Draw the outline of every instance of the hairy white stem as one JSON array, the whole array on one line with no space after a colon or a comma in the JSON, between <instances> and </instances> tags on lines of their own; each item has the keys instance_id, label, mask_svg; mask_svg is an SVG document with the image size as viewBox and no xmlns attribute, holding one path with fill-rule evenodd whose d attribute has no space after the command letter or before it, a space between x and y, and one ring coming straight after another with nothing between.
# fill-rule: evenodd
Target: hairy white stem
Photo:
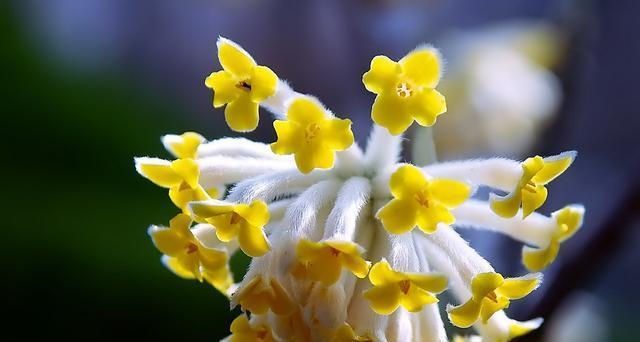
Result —
<instances>
[{"instance_id":1,"label":"hairy white stem","mask_svg":"<svg viewBox=\"0 0 640 342\"><path fill-rule=\"evenodd\" d=\"M363 164L364 154L360 147L355 143L348 148L348 149L344 151L340 151L336 153L336 160L335 165L333 169L337 175L341 177L346 178L356 175L362 175L364 171Z\"/></svg>"},{"instance_id":2,"label":"hairy white stem","mask_svg":"<svg viewBox=\"0 0 640 342\"><path fill-rule=\"evenodd\" d=\"M302 96L302 94L298 93L292 89L286 81L279 79L277 85L276 91L274 95L264 100L260 105L272 113L276 119L282 120L286 119L286 114L288 105L295 97Z\"/></svg>"},{"instance_id":3,"label":"hairy white stem","mask_svg":"<svg viewBox=\"0 0 640 342\"><path fill-rule=\"evenodd\" d=\"M301 174L298 170L287 170L267 174L259 176L237 183L228 195L227 200L233 202L241 202L248 203L256 199L258 199L269 202L283 195L293 194L301 192L308 187L321 180L327 178L328 174L326 171L314 171L306 175Z\"/></svg>"},{"instance_id":4,"label":"hairy white stem","mask_svg":"<svg viewBox=\"0 0 640 342\"><path fill-rule=\"evenodd\" d=\"M461 236L450 227L441 223L435 233L427 235L426 239L430 241L447 255L452 262L466 286L470 286L472 280L478 273L494 272L493 267L472 248L468 244Z\"/></svg>"},{"instance_id":5,"label":"hairy white stem","mask_svg":"<svg viewBox=\"0 0 640 342\"><path fill-rule=\"evenodd\" d=\"M356 233L356 223L362 209L366 204L370 196L370 184L367 178L359 177L353 177L346 181L340 190L334 206L327 220L324 231L323 240L353 241Z\"/></svg>"},{"instance_id":6,"label":"hairy white stem","mask_svg":"<svg viewBox=\"0 0 640 342\"><path fill-rule=\"evenodd\" d=\"M469 200L453 210L452 211L456 218L455 226L477 228L490 230L502 233L527 244L539 247L547 247L553 234L557 229L557 223L555 218L547 216L534 212L523 220L519 214L512 218L503 218L493 213L487 202L475 200Z\"/></svg>"},{"instance_id":7,"label":"hairy white stem","mask_svg":"<svg viewBox=\"0 0 640 342\"><path fill-rule=\"evenodd\" d=\"M386 129L378 125L374 125L368 141L364 158L364 163L366 172L372 175L385 168L398 162L400 159L402 143L402 135L393 136Z\"/></svg>"},{"instance_id":8,"label":"hairy white stem","mask_svg":"<svg viewBox=\"0 0 640 342\"><path fill-rule=\"evenodd\" d=\"M291 156L282 156L273 153L269 145L264 143L255 142L245 138L236 138L226 137L202 144L198 147L197 158L204 158L219 155L234 157L246 157L270 159L276 159L291 160Z\"/></svg>"},{"instance_id":9,"label":"hairy white stem","mask_svg":"<svg viewBox=\"0 0 640 342\"><path fill-rule=\"evenodd\" d=\"M212 156L196 160L200 169L200 183L206 188L221 184L230 184L269 172L288 170L295 170L295 166L292 162L277 160L242 157Z\"/></svg>"},{"instance_id":10,"label":"hairy white stem","mask_svg":"<svg viewBox=\"0 0 640 342\"><path fill-rule=\"evenodd\" d=\"M423 167L424 172L432 177L454 179L468 182L475 186L486 186L506 191L511 191L515 188L523 174L523 170L520 162L502 158L492 158L490 159L482 159L463 161L457 161L438 163Z\"/></svg>"}]
</instances>

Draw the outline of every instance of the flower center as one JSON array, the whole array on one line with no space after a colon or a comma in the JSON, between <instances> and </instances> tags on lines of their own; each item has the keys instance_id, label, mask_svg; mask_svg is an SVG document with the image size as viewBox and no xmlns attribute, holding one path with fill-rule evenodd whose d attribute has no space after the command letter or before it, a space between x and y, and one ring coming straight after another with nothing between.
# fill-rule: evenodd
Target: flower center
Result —
<instances>
[{"instance_id":1,"label":"flower center","mask_svg":"<svg viewBox=\"0 0 640 342\"><path fill-rule=\"evenodd\" d=\"M198 248L196 244L189 242L185 247L187 254L191 254L197 252Z\"/></svg>"},{"instance_id":2,"label":"flower center","mask_svg":"<svg viewBox=\"0 0 640 342\"><path fill-rule=\"evenodd\" d=\"M320 126L316 123L310 123L306 126L304 134L306 142L308 143L315 139L320 132Z\"/></svg>"},{"instance_id":3,"label":"flower center","mask_svg":"<svg viewBox=\"0 0 640 342\"><path fill-rule=\"evenodd\" d=\"M249 80L245 80L238 82L236 85L236 87L245 91L250 92L252 88L250 82L249 84Z\"/></svg>"},{"instance_id":4,"label":"flower center","mask_svg":"<svg viewBox=\"0 0 640 342\"><path fill-rule=\"evenodd\" d=\"M230 225L235 225L239 223L241 219L241 216L234 212L232 212L230 216Z\"/></svg>"},{"instance_id":5,"label":"flower center","mask_svg":"<svg viewBox=\"0 0 640 342\"><path fill-rule=\"evenodd\" d=\"M424 191L418 191L415 195L414 197L418 204L423 207L428 208L430 203L429 204L429 199L427 195Z\"/></svg>"},{"instance_id":6,"label":"flower center","mask_svg":"<svg viewBox=\"0 0 640 342\"><path fill-rule=\"evenodd\" d=\"M407 98L411 96L413 92L412 88L409 84L405 82L400 82L396 87L396 91L398 96L402 98Z\"/></svg>"},{"instance_id":7,"label":"flower center","mask_svg":"<svg viewBox=\"0 0 640 342\"><path fill-rule=\"evenodd\" d=\"M493 291L489 292L486 296L487 298L496 303L497 303L497 296L495 292Z\"/></svg>"},{"instance_id":8,"label":"flower center","mask_svg":"<svg viewBox=\"0 0 640 342\"><path fill-rule=\"evenodd\" d=\"M332 247L329 248L331 249L329 249L332 256L337 257L340 253L340 251Z\"/></svg>"},{"instance_id":9,"label":"flower center","mask_svg":"<svg viewBox=\"0 0 640 342\"><path fill-rule=\"evenodd\" d=\"M531 180L523 187L523 191L524 190L531 193L535 193L537 190L536 191L536 186Z\"/></svg>"},{"instance_id":10,"label":"flower center","mask_svg":"<svg viewBox=\"0 0 640 342\"><path fill-rule=\"evenodd\" d=\"M410 280L407 279L400 281L398 284L401 290L404 294L407 294L409 290L411 285Z\"/></svg>"},{"instance_id":11,"label":"flower center","mask_svg":"<svg viewBox=\"0 0 640 342\"><path fill-rule=\"evenodd\" d=\"M260 330L256 332L256 336L258 340L263 340L265 339L267 335L267 331L264 329L260 329Z\"/></svg>"}]
</instances>

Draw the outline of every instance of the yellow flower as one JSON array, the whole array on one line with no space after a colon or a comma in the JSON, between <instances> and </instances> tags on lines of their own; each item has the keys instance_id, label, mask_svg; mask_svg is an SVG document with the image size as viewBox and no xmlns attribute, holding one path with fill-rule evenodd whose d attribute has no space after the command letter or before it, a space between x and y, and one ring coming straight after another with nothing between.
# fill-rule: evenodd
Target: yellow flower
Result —
<instances>
[{"instance_id":1,"label":"yellow flower","mask_svg":"<svg viewBox=\"0 0 640 342\"><path fill-rule=\"evenodd\" d=\"M363 75L363 83L368 91L378 94L372 107L372 118L375 123L386 128L392 135L397 135L405 131L415 119L421 126L431 126L435 123L437 116L446 111L446 104L444 96L434 89L438 84L441 74L441 59L439 54L435 49L427 47L416 49L397 62L392 60L385 56L375 56L371 62L370 70Z\"/></svg>"},{"instance_id":2,"label":"yellow flower","mask_svg":"<svg viewBox=\"0 0 640 342\"><path fill-rule=\"evenodd\" d=\"M344 241L334 241L314 242L307 240L301 240L297 246L297 257L300 264L304 265L306 275L312 280L321 282L326 286L332 285L339 279L343 267L350 271L359 278L364 278L367 274L370 266L369 262L364 260L361 256L363 249L355 243Z\"/></svg>"},{"instance_id":3,"label":"yellow flower","mask_svg":"<svg viewBox=\"0 0 640 342\"><path fill-rule=\"evenodd\" d=\"M169 189L169 196L173 203L185 213L188 213L188 209L187 204L192 201L198 201L207 200L218 196L218 191L215 187L206 191L199 183L200 171L197 163L192 158L179 159L172 162L160 159L150 158L136 158L136 167L139 173L157 185Z\"/></svg>"},{"instance_id":4,"label":"yellow flower","mask_svg":"<svg viewBox=\"0 0 640 342\"><path fill-rule=\"evenodd\" d=\"M508 196L502 197L492 196L491 201L491 207L494 212L502 217L509 218L515 216L522 205L523 217L524 218L543 205L547 197L547 190L545 185L563 173L572 163L575 157L575 152L566 152L556 156L544 158L537 156L526 159L522 164L523 174L515 189Z\"/></svg>"},{"instance_id":5,"label":"yellow flower","mask_svg":"<svg viewBox=\"0 0 640 342\"><path fill-rule=\"evenodd\" d=\"M354 331L351 326L347 323L346 323L337 329L334 336L331 341L334 342L373 342L373 339L365 335L358 336Z\"/></svg>"},{"instance_id":6,"label":"yellow flower","mask_svg":"<svg viewBox=\"0 0 640 342\"><path fill-rule=\"evenodd\" d=\"M233 279L227 263L228 259L225 258L225 264L218 268L214 269L201 269L202 278L220 292L226 296L228 296L228 291L233 283ZM177 258L164 255L162 259L165 266L176 275L185 279L195 279L195 276L189 270L184 268Z\"/></svg>"},{"instance_id":7,"label":"yellow flower","mask_svg":"<svg viewBox=\"0 0 640 342\"><path fill-rule=\"evenodd\" d=\"M240 132L252 131L257 127L259 118L258 113L258 106L260 102L275 94L278 79L274 72L267 67L258 65L250 55L234 42L221 37L218 41L218 58L224 70L213 73L205 79L205 85L214 91L213 106L218 108L226 104L225 113L225 118L230 128L235 131Z\"/></svg>"},{"instance_id":8,"label":"yellow flower","mask_svg":"<svg viewBox=\"0 0 640 342\"><path fill-rule=\"evenodd\" d=\"M419 168L411 165L404 165L397 169L391 176L389 186L394 198L378 211L376 217L381 220L383 225L390 233L399 234L407 232L417 226L426 233L433 233L437 228L438 223L452 224L455 220L449 209L456 207L466 200L471 195L471 188L465 183L453 180L443 179L434 179L428 180Z\"/></svg>"},{"instance_id":9,"label":"yellow flower","mask_svg":"<svg viewBox=\"0 0 640 342\"><path fill-rule=\"evenodd\" d=\"M229 342L271 342L275 341L270 327L264 324L252 325L245 314L241 314L231 323L230 330L232 334L230 337Z\"/></svg>"},{"instance_id":10,"label":"yellow flower","mask_svg":"<svg viewBox=\"0 0 640 342\"><path fill-rule=\"evenodd\" d=\"M343 151L353 144L354 138L351 128L351 121L347 119L338 119L327 115L325 109L316 101L307 97L299 97L294 100L287 109L287 121L277 120L273 123L279 140L270 145L274 153L283 155L294 154L297 167L303 173L309 173L315 168L331 168L334 163L334 157L335 151Z\"/></svg>"},{"instance_id":11,"label":"yellow flower","mask_svg":"<svg viewBox=\"0 0 640 342\"><path fill-rule=\"evenodd\" d=\"M244 204L233 204L221 201L213 200L204 202L195 202L191 203L191 209L197 219L203 220L215 227L218 239L224 242L228 242L233 239L237 238L240 247L244 253L250 256L255 257L263 255L270 250L270 246L263 230L264 225L268 224L269 218L268 206L263 201L257 200L253 201L250 205Z\"/></svg>"},{"instance_id":12,"label":"yellow flower","mask_svg":"<svg viewBox=\"0 0 640 342\"><path fill-rule=\"evenodd\" d=\"M447 280L444 276L437 274L404 273L393 270L385 259L372 266L369 276L369 280L374 285L364 293L364 297L369 301L372 309L377 313L383 315L388 315L392 313L400 306L411 312L418 312L427 304L432 304L439 301L432 293L439 293L445 290L447 286Z\"/></svg>"},{"instance_id":13,"label":"yellow flower","mask_svg":"<svg viewBox=\"0 0 640 342\"><path fill-rule=\"evenodd\" d=\"M196 239L190 229L191 219L188 215L183 214L179 214L170 221L170 228L153 226L149 229L149 233L156 248L172 259L170 269L179 275L185 275L190 274L202 282L203 276L201 267L206 270L214 271L227 266L227 256L225 251L205 247Z\"/></svg>"},{"instance_id":14,"label":"yellow flower","mask_svg":"<svg viewBox=\"0 0 640 342\"><path fill-rule=\"evenodd\" d=\"M269 310L278 315L287 315L293 313L295 309L295 304L281 284L276 279L271 279L267 282L263 281L262 276L257 276L252 279L236 293L233 296L233 300L241 305L244 310L248 310L253 314L264 314Z\"/></svg>"},{"instance_id":15,"label":"yellow flower","mask_svg":"<svg viewBox=\"0 0 640 342\"><path fill-rule=\"evenodd\" d=\"M541 274L531 274L521 277L504 279L500 274L491 272L477 274L473 279L471 284L472 294L472 298L462 305L448 308L449 318L454 325L464 328L474 325L480 317L485 325L494 313L509 306L510 300L519 299L526 296L539 286Z\"/></svg>"},{"instance_id":16,"label":"yellow flower","mask_svg":"<svg viewBox=\"0 0 640 342\"><path fill-rule=\"evenodd\" d=\"M165 135L162 139L164 145L166 149L179 159L189 158L194 159L197 157L197 153L198 147L206 140L200 134L193 132L186 132L181 135Z\"/></svg>"},{"instance_id":17,"label":"yellow flower","mask_svg":"<svg viewBox=\"0 0 640 342\"><path fill-rule=\"evenodd\" d=\"M582 226L584 211L583 206L568 206L551 214L556 219L557 225L548 246L544 248L533 248L525 246L523 249L523 264L531 271L539 271L545 268L554 261L559 251L560 244L569 238Z\"/></svg>"}]
</instances>

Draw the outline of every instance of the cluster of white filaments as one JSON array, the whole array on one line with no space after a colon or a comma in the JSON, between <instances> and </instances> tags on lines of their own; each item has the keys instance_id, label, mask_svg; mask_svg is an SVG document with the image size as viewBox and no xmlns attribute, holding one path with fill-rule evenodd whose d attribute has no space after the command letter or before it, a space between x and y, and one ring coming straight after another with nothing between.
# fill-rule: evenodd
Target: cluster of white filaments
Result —
<instances>
[{"instance_id":1,"label":"cluster of white filaments","mask_svg":"<svg viewBox=\"0 0 640 342\"><path fill-rule=\"evenodd\" d=\"M270 145L241 138L222 138L208 142L196 133L163 136L164 146L178 159L136 158L137 172L169 191L170 198L182 212L172 219L169 226L151 226L149 232L167 267L181 277L205 280L229 297L232 309L239 305L244 313L232 323L227 341L449 341L436 295L449 290L456 303L447 306L448 321L461 328L473 327L479 336L461 338L488 341L506 341L537 328L543 319L520 322L509 318L504 311L512 300L522 298L540 286L542 274L531 273L512 278L504 278L458 234L457 229L469 227L498 231L524 243L523 264L532 272L543 270L557 257L559 245L581 227L584 210L580 205L570 205L547 216L535 212L547 198L546 184L568 168L576 154L570 151L549 158L533 157L523 162L499 158L435 163L420 167L400 162L403 133L414 120L428 127L446 110L444 97L435 90L440 74L440 55L431 47L418 48L396 63L383 56L375 57L363 80L367 88L378 95L371 111L375 124L364 149L352 140L351 121L338 119L315 98L295 92L268 68L257 65L251 56L232 41L220 38L217 53L224 70L212 74L205 83L214 90L214 107L226 105L225 115L231 129L242 132L254 129L258 121L258 105L274 113L278 141ZM253 258L241 282L234 285L228 262L232 254L242 252ZM475 189L485 187L508 195L492 195L489 201L474 199Z\"/></svg>"}]
</instances>

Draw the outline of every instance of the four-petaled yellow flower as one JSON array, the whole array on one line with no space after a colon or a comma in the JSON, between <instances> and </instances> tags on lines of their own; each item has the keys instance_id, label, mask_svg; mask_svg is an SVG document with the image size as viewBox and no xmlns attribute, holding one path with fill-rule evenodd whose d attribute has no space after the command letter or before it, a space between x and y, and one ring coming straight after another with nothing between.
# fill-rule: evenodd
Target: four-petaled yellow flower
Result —
<instances>
[{"instance_id":1,"label":"four-petaled yellow flower","mask_svg":"<svg viewBox=\"0 0 640 342\"><path fill-rule=\"evenodd\" d=\"M466 200L471 194L470 186L462 182L445 179L427 179L420 169L411 165L403 165L392 174L389 184L392 195L395 197L377 212L376 217L380 219L383 225L390 233L399 234L407 232L417 226L426 233L432 233L436 230L439 223L452 224L455 220L449 209L456 207Z\"/></svg>"},{"instance_id":2,"label":"four-petaled yellow flower","mask_svg":"<svg viewBox=\"0 0 640 342\"><path fill-rule=\"evenodd\" d=\"M263 280L261 276L256 276L231 297L233 301L240 304L243 309L255 314L264 314L269 310L278 315L289 315L295 311L296 305L279 282L275 279L271 279L267 282Z\"/></svg>"},{"instance_id":3,"label":"four-petaled yellow flower","mask_svg":"<svg viewBox=\"0 0 640 342\"><path fill-rule=\"evenodd\" d=\"M274 125L278 139L270 145L274 153L283 155L294 154L297 167L303 173L308 173L317 168L327 169L333 166L335 152L344 150L353 144L354 138L351 128L351 121L347 119L338 119L328 115L325 109L316 100L309 97L297 97L289 106L287 112L287 120L275 120Z\"/></svg>"},{"instance_id":4,"label":"four-petaled yellow flower","mask_svg":"<svg viewBox=\"0 0 640 342\"><path fill-rule=\"evenodd\" d=\"M340 277L343 267L347 269L360 279L366 277L370 267L370 263L362 258L363 248L354 243L346 241L332 241L314 242L305 239L300 241L297 246L297 256L298 260L303 266L306 272L305 273L311 280L318 281L327 286L334 284Z\"/></svg>"},{"instance_id":5,"label":"four-petaled yellow flower","mask_svg":"<svg viewBox=\"0 0 640 342\"><path fill-rule=\"evenodd\" d=\"M584 207L580 206L568 206L551 214L556 220L557 225L556 229L551 237L549 245L544 248L534 248L526 246L523 249L523 264L531 271L539 271L545 268L555 260L559 251L560 244L572 236L582 226L584 211Z\"/></svg>"},{"instance_id":6,"label":"four-petaled yellow flower","mask_svg":"<svg viewBox=\"0 0 640 342\"><path fill-rule=\"evenodd\" d=\"M215 187L206 191L199 183L200 172L197 164L192 158L179 159L172 162L160 159L148 158L136 158L136 167L139 173L157 185L165 188L169 188L169 196L173 203L185 213L189 213L187 204L192 201L201 201L210 199L218 196L218 191Z\"/></svg>"},{"instance_id":7,"label":"four-petaled yellow flower","mask_svg":"<svg viewBox=\"0 0 640 342\"><path fill-rule=\"evenodd\" d=\"M176 158L181 159L189 158L194 159L197 157L197 152L198 148L206 139L199 134L194 132L186 132L181 135L166 135L161 139L166 149L173 154Z\"/></svg>"},{"instance_id":8,"label":"four-petaled yellow flower","mask_svg":"<svg viewBox=\"0 0 640 342\"><path fill-rule=\"evenodd\" d=\"M150 226L149 233L156 247L163 253L171 258L170 269L178 274L189 274L201 281L203 280L203 270L208 270L215 272L220 269L227 267L227 256L226 251L206 247L196 239L190 229L192 221L188 215L183 214L179 214L170 221L170 227L166 227Z\"/></svg>"},{"instance_id":9,"label":"four-petaled yellow flower","mask_svg":"<svg viewBox=\"0 0 640 342\"><path fill-rule=\"evenodd\" d=\"M383 259L372 267L369 275L369 279L373 286L364 293L364 297L369 301L372 309L377 313L383 315L388 315L394 312L400 306L411 312L418 312L427 304L432 304L439 301L434 295L445 290L447 286L447 280L444 276L434 273L425 274L419 273L405 273L396 271L392 269L387 261Z\"/></svg>"},{"instance_id":10,"label":"four-petaled yellow flower","mask_svg":"<svg viewBox=\"0 0 640 342\"><path fill-rule=\"evenodd\" d=\"M265 66L258 65L252 57L244 50L233 42L221 37L217 43L219 60L224 70L213 73L205 79L205 85L214 91L213 106L218 108L226 104L225 113L225 118L230 128L235 131L240 132L252 131L257 127L259 119L258 106L260 102L275 94L277 86L278 78L272 70Z\"/></svg>"},{"instance_id":11,"label":"four-petaled yellow flower","mask_svg":"<svg viewBox=\"0 0 640 342\"><path fill-rule=\"evenodd\" d=\"M386 128L392 135L397 135L405 131L415 119L421 126L431 126L435 123L437 116L446 111L446 104L444 96L434 89L438 84L441 74L441 57L435 49L428 47L415 49L398 62L392 60L385 56L377 56L372 59L370 70L363 75L363 83L368 91L378 94L372 107L372 118L375 123Z\"/></svg>"},{"instance_id":12,"label":"four-petaled yellow flower","mask_svg":"<svg viewBox=\"0 0 640 342\"><path fill-rule=\"evenodd\" d=\"M250 256L255 257L263 255L270 250L270 246L262 227L269 222L269 213L268 208L265 202L258 200L253 201L251 204L234 204L217 200L212 200L203 202L192 202L190 206L195 217L200 220L203 220L214 226L218 239L224 242L228 242L237 237L241 251Z\"/></svg>"},{"instance_id":13,"label":"four-petaled yellow flower","mask_svg":"<svg viewBox=\"0 0 640 342\"><path fill-rule=\"evenodd\" d=\"M373 339L365 335L357 336L352 327L347 323L338 328L335 333L331 341L332 342L373 342Z\"/></svg>"},{"instance_id":14,"label":"four-petaled yellow flower","mask_svg":"<svg viewBox=\"0 0 640 342\"><path fill-rule=\"evenodd\" d=\"M477 274L472 280L471 285L472 297L464 304L447 309L450 321L456 326L464 328L469 327L477 322L480 317L485 325L494 313L509 306L510 300L519 299L526 296L538 287L540 283L541 274L530 274L522 277L505 279L500 274L491 272Z\"/></svg>"},{"instance_id":15,"label":"four-petaled yellow flower","mask_svg":"<svg viewBox=\"0 0 640 342\"><path fill-rule=\"evenodd\" d=\"M270 327L265 324L260 324L252 325L245 314L241 314L231 323L230 330L232 334L230 337L229 342L271 342L275 341Z\"/></svg>"},{"instance_id":16,"label":"four-petaled yellow flower","mask_svg":"<svg viewBox=\"0 0 640 342\"><path fill-rule=\"evenodd\" d=\"M515 216L522 205L523 219L542 206L547 197L547 190L545 185L563 173L572 163L577 153L573 151L560 154L555 156L544 158L537 156L526 159L522 164L523 174L515 189L508 195L504 197L499 197L492 194L491 203L491 207L494 212L500 216L507 218Z\"/></svg>"}]
</instances>

